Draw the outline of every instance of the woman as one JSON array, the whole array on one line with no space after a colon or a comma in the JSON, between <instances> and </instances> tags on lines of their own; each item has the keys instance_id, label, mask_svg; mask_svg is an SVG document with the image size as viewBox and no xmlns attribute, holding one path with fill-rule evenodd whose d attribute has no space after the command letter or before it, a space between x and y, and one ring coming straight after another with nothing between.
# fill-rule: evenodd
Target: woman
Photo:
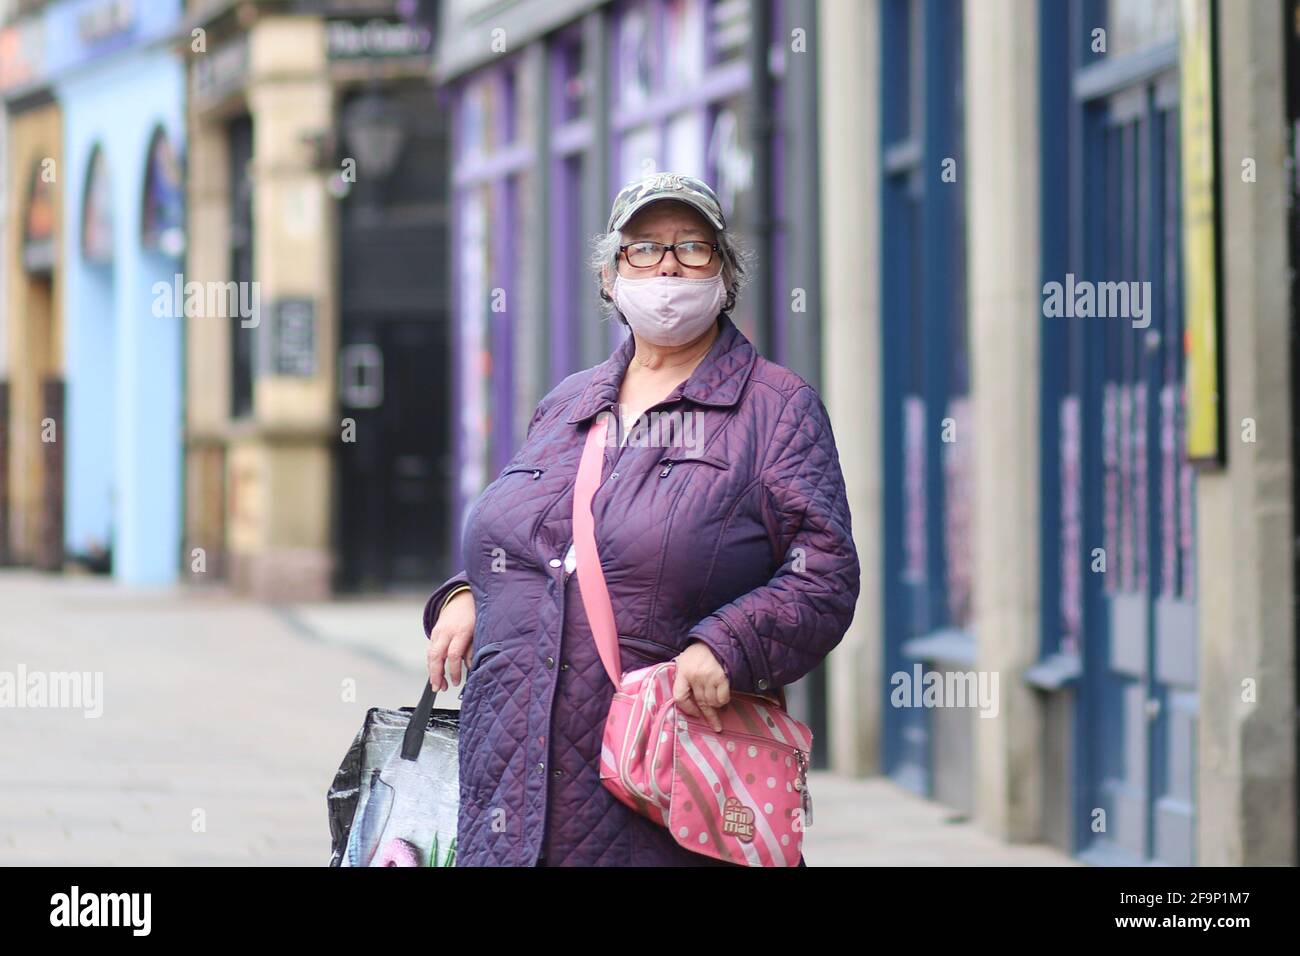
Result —
<instances>
[{"instance_id":1,"label":"woman","mask_svg":"<svg viewBox=\"0 0 1300 956\"><path fill-rule=\"evenodd\" d=\"M799 376L760 357L729 317L744 272L713 190L692 177L661 173L625 187L617 197L597 255L601 295L632 332L604 363L568 377L540 401L519 452L469 509L462 541L466 570L435 590L424 611L431 685L440 690L461 679L462 663L473 656L461 699L458 865L724 865L678 845L668 830L624 807L598 780L599 755L613 688L599 659L573 571L572 514L574 483L587 429L599 413L619 409L623 426L607 444L602 484L592 501L598 548L617 622L623 671L676 659L675 696L680 708L719 727L717 713L735 692L774 691L812 671L841 639L851 620L859 588L859 569L833 434L820 398Z\"/></svg>"}]
</instances>

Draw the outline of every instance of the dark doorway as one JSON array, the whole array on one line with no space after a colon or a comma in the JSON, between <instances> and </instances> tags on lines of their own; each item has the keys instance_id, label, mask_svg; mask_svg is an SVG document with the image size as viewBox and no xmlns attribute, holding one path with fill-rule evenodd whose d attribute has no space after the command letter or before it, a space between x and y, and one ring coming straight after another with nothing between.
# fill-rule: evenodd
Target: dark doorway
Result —
<instances>
[{"instance_id":1,"label":"dark doorway","mask_svg":"<svg viewBox=\"0 0 1300 956\"><path fill-rule=\"evenodd\" d=\"M1069 41L1074 47L1074 127L1078 130L1069 209L1069 280L1139 282L1148 289L1145 325L1127 309L1070 318L1061 423L1070 422L1079 493L1079 539L1068 539L1083 576L1081 645L1082 679L1078 707L1076 843L1081 859L1097 865L1194 865L1199 707L1195 480L1188 459L1182 237L1181 151L1178 60L1172 43L1141 77L1117 67L1129 53L1092 57L1087 7L1075 7Z\"/></svg>"},{"instance_id":2,"label":"dark doorway","mask_svg":"<svg viewBox=\"0 0 1300 956\"><path fill-rule=\"evenodd\" d=\"M427 587L450 572L451 449L448 232L449 154L446 117L432 89L422 87L359 92L345 99L340 115L343 152L340 213L341 337L339 363L339 402L344 431L339 460L338 526L340 541L340 589L363 590L409 585Z\"/></svg>"}]
</instances>

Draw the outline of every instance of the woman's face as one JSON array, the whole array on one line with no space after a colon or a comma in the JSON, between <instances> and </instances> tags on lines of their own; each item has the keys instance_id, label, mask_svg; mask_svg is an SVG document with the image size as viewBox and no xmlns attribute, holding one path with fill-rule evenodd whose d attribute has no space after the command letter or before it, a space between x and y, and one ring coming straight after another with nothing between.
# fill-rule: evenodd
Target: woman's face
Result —
<instances>
[{"instance_id":1,"label":"woman's face","mask_svg":"<svg viewBox=\"0 0 1300 956\"><path fill-rule=\"evenodd\" d=\"M652 241L667 245L692 240L710 243L715 242L716 232L699 212L687 204L670 200L662 200L648 205L629 220L622 230L622 244L628 244L640 241ZM718 274L722 266L721 255L715 251L707 265L696 267L683 265L678 259L674 250L666 250L659 264L640 268L630 264L625 255L620 254L618 261L618 273L628 278L644 278L652 276L673 276L687 278L706 278Z\"/></svg>"}]
</instances>

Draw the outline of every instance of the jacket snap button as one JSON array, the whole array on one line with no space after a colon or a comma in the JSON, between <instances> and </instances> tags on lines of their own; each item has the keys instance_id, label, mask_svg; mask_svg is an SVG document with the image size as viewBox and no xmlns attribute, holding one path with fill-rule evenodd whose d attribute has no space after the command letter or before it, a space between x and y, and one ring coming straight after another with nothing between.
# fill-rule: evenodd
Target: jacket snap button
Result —
<instances>
[{"instance_id":1,"label":"jacket snap button","mask_svg":"<svg viewBox=\"0 0 1300 956\"><path fill-rule=\"evenodd\" d=\"M569 664L567 663L561 663L560 669L562 670L566 670L566 672L569 668Z\"/></svg>"},{"instance_id":2,"label":"jacket snap button","mask_svg":"<svg viewBox=\"0 0 1300 956\"><path fill-rule=\"evenodd\" d=\"M540 762L537 766L537 772L540 774L544 773L544 764Z\"/></svg>"},{"instance_id":3,"label":"jacket snap button","mask_svg":"<svg viewBox=\"0 0 1300 956\"><path fill-rule=\"evenodd\" d=\"M559 769L557 769L553 772L553 776L558 777L562 775L563 771Z\"/></svg>"},{"instance_id":4,"label":"jacket snap button","mask_svg":"<svg viewBox=\"0 0 1300 956\"><path fill-rule=\"evenodd\" d=\"M550 567L555 568L559 568L562 564L561 559L557 558L552 558L549 562Z\"/></svg>"},{"instance_id":5,"label":"jacket snap button","mask_svg":"<svg viewBox=\"0 0 1300 956\"><path fill-rule=\"evenodd\" d=\"M613 472L610 477L611 477L611 480L615 480L619 478L619 473L617 472Z\"/></svg>"},{"instance_id":6,"label":"jacket snap button","mask_svg":"<svg viewBox=\"0 0 1300 956\"><path fill-rule=\"evenodd\" d=\"M554 667L554 658L549 656L545 658L545 666L549 669Z\"/></svg>"},{"instance_id":7,"label":"jacket snap button","mask_svg":"<svg viewBox=\"0 0 1300 956\"><path fill-rule=\"evenodd\" d=\"M769 685L769 681L766 679L760 679L757 683L758 689L763 690L767 689Z\"/></svg>"}]
</instances>

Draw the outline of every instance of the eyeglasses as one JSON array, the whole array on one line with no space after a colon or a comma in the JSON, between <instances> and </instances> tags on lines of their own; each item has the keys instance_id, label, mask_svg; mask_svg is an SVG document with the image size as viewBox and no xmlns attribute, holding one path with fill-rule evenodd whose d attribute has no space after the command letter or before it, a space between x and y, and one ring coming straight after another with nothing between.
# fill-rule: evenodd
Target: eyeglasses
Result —
<instances>
[{"instance_id":1,"label":"eyeglasses","mask_svg":"<svg viewBox=\"0 0 1300 956\"><path fill-rule=\"evenodd\" d=\"M618 246L630 265L636 268L646 268L658 265L667 251L672 250L678 262L684 267L697 268L709 265L714 255L720 248L718 243L695 240L689 240L672 244L663 244L651 241L642 241Z\"/></svg>"}]
</instances>

